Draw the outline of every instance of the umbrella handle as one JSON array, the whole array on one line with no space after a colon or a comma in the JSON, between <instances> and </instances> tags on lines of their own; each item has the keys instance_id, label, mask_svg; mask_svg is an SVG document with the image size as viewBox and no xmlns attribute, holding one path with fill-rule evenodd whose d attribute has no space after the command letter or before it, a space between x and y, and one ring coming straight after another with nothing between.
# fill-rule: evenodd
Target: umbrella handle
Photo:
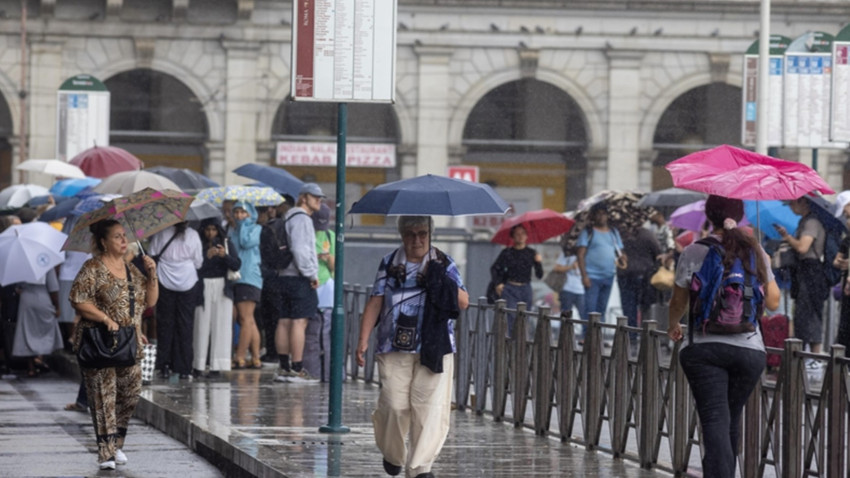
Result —
<instances>
[{"instance_id":1,"label":"umbrella handle","mask_svg":"<svg viewBox=\"0 0 850 478\"><path fill-rule=\"evenodd\" d=\"M136 240L139 250L142 255L148 255L144 249L141 242L138 240Z\"/></svg>"}]
</instances>

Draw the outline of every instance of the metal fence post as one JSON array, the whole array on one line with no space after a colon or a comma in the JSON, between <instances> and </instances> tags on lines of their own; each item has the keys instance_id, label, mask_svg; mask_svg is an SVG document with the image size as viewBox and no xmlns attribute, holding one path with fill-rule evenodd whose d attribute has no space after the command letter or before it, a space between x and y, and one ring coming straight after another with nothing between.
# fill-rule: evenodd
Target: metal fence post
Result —
<instances>
[{"instance_id":1,"label":"metal fence post","mask_svg":"<svg viewBox=\"0 0 850 478\"><path fill-rule=\"evenodd\" d=\"M496 302L496 312L493 336L493 410L494 421L500 422L504 417L506 402L508 358L506 334L507 336L507 319L505 309L506 301L501 299Z\"/></svg>"},{"instance_id":2,"label":"metal fence post","mask_svg":"<svg viewBox=\"0 0 850 478\"><path fill-rule=\"evenodd\" d=\"M611 394L608 403L612 429L612 450L615 458L621 456L626 450L628 419L627 412L631 398L629 389L628 332L625 328L628 324L628 318L620 315L617 319L617 328L615 334L609 375L611 379Z\"/></svg>"},{"instance_id":3,"label":"metal fence post","mask_svg":"<svg viewBox=\"0 0 850 478\"><path fill-rule=\"evenodd\" d=\"M599 325L601 314L594 312L589 315L589 323L584 343L584 368L585 376L584 382L586 387L585 392L585 403L582 420L584 427L584 434L586 450L594 450L599 444L599 424L601 412L603 374L602 359L603 348L602 337L602 330Z\"/></svg>"},{"instance_id":4,"label":"metal fence post","mask_svg":"<svg viewBox=\"0 0 850 478\"><path fill-rule=\"evenodd\" d=\"M533 374L534 392L533 396L534 418L534 430L537 435L544 435L548 432L551 413L552 395L553 364L551 359L550 346L551 327L548 317L550 311L549 307L539 307L534 341L533 356Z\"/></svg>"},{"instance_id":5,"label":"metal fence post","mask_svg":"<svg viewBox=\"0 0 850 478\"><path fill-rule=\"evenodd\" d=\"M668 411L668 415L673 417L672 433L669 439L672 444L672 463L674 473L678 476L684 476L687 471L688 458L687 453L690 441L689 432L689 422L691 414L691 404L689 387L683 371L679 363L679 355L681 342L677 342L674 346L671 356L670 367L671 378L674 382L674 396L671 401L672 409ZM687 328L682 324L682 333L687 334Z\"/></svg>"},{"instance_id":6,"label":"metal fence post","mask_svg":"<svg viewBox=\"0 0 850 478\"><path fill-rule=\"evenodd\" d=\"M655 444L659 431L658 427L659 407L659 392L658 381L659 375L658 340L656 336L652 334L656 329L657 325L656 321L645 321L643 325L643 334L639 360L641 372L640 417L638 452L640 465L648 470L656 460L654 454Z\"/></svg>"},{"instance_id":7,"label":"metal fence post","mask_svg":"<svg viewBox=\"0 0 850 478\"><path fill-rule=\"evenodd\" d=\"M479 301L479 307L476 320L474 337L475 347L473 378L474 382L475 398L473 405L474 409L478 415L483 414L486 409L486 404L490 365L489 355L490 351L488 337L488 326L489 320L492 316L489 313L491 307L482 305Z\"/></svg>"},{"instance_id":8,"label":"metal fence post","mask_svg":"<svg viewBox=\"0 0 850 478\"><path fill-rule=\"evenodd\" d=\"M574 422L575 413L573 404L576 398L578 385L578 377L574 367L575 345L575 336L573 323L569 321L572 317L572 311L561 312L561 317L567 320L561 323L557 349L557 379L556 400L558 405L559 421L559 432L561 441L566 441L571 434Z\"/></svg>"},{"instance_id":9,"label":"metal fence post","mask_svg":"<svg viewBox=\"0 0 850 478\"><path fill-rule=\"evenodd\" d=\"M781 452L782 476L793 477L801 476L802 470L801 456L802 450L802 432L803 424L802 415L803 411L804 389L801 378L804 380L802 359L796 355L802 350L802 342L798 339L785 339L783 360L779 374L783 376L778 378L784 385L782 392Z\"/></svg>"},{"instance_id":10,"label":"metal fence post","mask_svg":"<svg viewBox=\"0 0 850 478\"><path fill-rule=\"evenodd\" d=\"M472 349L471 332L473 319L474 315L468 310L461 312L460 317L455 322L456 352L455 399L456 405L458 410L465 410L469 399L471 371ZM479 297L478 304L479 309L486 302L486 297Z\"/></svg>"},{"instance_id":11,"label":"metal fence post","mask_svg":"<svg viewBox=\"0 0 850 478\"><path fill-rule=\"evenodd\" d=\"M527 304L523 302L518 302L512 339L513 348L510 386L511 390L513 423L515 427L523 426L525 413L527 406L528 360L527 329L528 325Z\"/></svg>"},{"instance_id":12,"label":"metal fence post","mask_svg":"<svg viewBox=\"0 0 850 478\"><path fill-rule=\"evenodd\" d=\"M847 410L848 406L847 387L847 375L841 363L837 359L845 356L845 347L841 345L833 345L831 349L830 364L826 371L824 386L828 386L825 381L829 381L829 395L826 403L828 424L827 439L827 471L826 476L840 476L847 473L845 458L847 437L844 432L847 425Z\"/></svg>"}]
</instances>

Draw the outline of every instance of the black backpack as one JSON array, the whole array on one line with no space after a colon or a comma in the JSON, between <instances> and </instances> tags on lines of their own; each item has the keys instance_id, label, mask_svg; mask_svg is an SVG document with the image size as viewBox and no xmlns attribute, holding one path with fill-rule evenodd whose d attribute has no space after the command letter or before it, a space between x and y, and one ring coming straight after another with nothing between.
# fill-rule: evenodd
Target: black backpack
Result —
<instances>
[{"instance_id":1,"label":"black backpack","mask_svg":"<svg viewBox=\"0 0 850 478\"><path fill-rule=\"evenodd\" d=\"M265 242L265 245L261 244L261 259L266 270L272 273L285 269L293 262L293 254L289 247L288 235L285 227L288 220L300 214L307 215L304 211L300 211L285 219L277 219L269 223L266 227L267 233L265 233L261 239L261 243Z\"/></svg>"}]
</instances>

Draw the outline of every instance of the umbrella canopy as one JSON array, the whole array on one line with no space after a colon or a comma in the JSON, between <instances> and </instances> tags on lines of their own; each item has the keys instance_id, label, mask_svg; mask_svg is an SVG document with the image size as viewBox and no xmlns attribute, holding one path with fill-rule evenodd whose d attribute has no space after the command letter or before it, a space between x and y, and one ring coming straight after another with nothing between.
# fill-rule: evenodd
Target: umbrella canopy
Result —
<instances>
[{"instance_id":1,"label":"umbrella canopy","mask_svg":"<svg viewBox=\"0 0 850 478\"><path fill-rule=\"evenodd\" d=\"M781 238L774 228L773 224L783 225L789 234L794 235L800 219L800 217L792 211L790 207L781 201L775 200L767 200L763 201L744 201L744 208L746 217L750 223L755 224L768 239L779 239Z\"/></svg>"},{"instance_id":2,"label":"umbrella canopy","mask_svg":"<svg viewBox=\"0 0 850 478\"><path fill-rule=\"evenodd\" d=\"M23 206L32 198L49 194L48 189L42 186L34 184L15 184L7 187L0 192L0 208L18 208Z\"/></svg>"},{"instance_id":3,"label":"umbrella canopy","mask_svg":"<svg viewBox=\"0 0 850 478\"><path fill-rule=\"evenodd\" d=\"M53 184L49 190L51 194L67 197L74 196L87 188L93 187L99 184L102 180L98 178L85 177L80 179L62 179Z\"/></svg>"},{"instance_id":4,"label":"umbrella canopy","mask_svg":"<svg viewBox=\"0 0 850 478\"><path fill-rule=\"evenodd\" d=\"M129 152L121 148L109 146L95 146L83 151L69 161L70 163L79 167L87 176L99 178L105 178L119 172L137 170L143 168L143 162Z\"/></svg>"},{"instance_id":5,"label":"umbrella canopy","mask_svg":"<svg viewBox=\"0 0 850 478\"><path fill-rule=\"evenodd\" d=\"M119 197L106 202L101 208L85 213L80 217L64 245L62 249L86 252L91 252L92 246L92 237L88 226L103 219L115 219L124 224L129 240L139 240L144 239L174 224L185 221L188 209L194 198L181 192L174 190L157 191L147 188L126 196Z\"/></svg>"},{"instance_id":6,"label":"umbrella canopy","mask_svg":"<svg viewBox=\"0 0 850 478\"><path fill-rule=\"evenodd\" d=\"M55 206L42 213L38 218L39 221L44 222L52 222L61 219L70 215L73 209L82 199L78 197L59 197Z\"/></svg>"},{"instance_id":7,"label":"umbrella canopy","mask_svg":"<svg viewBox=\"0 0 850 478\"><path fill-rule=\"evenodd\" d=\"M639 200L637 205L644 207L669 208L677 208L690 203L706 198L707 194L674 187L648 193Z\"/></svg>"},{"instance_id":8,"label":"umbrella canopy","mask_svg":"<svg viewBox=\"0 0 850 478\"><path fill-rule=\"evenodd\" d=\"M812 191L830 194L835 193L814 170L803 164L774 158L727 145L723 145L718 147L693 153L669 163L666 168L671 174L675 186L696 191L732 198L760 200L781 199L795 199L803 196Z\"/></svg>"},{"instance_id":9,"label":"umbrella canopy","mask_svg":"<svg viewBox=\"0 0 850 478\"><path fill-rule=\"evenodd\" d=\"M240 176L260 181L264 184L271 187L281 194L287 194L296 199L300 190L304 183L296 177L282 168L254 163L247 163L233 170L233 172Z\"/></svg>"},{"instance_id":10,"label":"umbrella canopy","mask_svg":"<svg viewBox=\"0 0 850 478\"><path fill-rule=\"evenodd\" d=\"M489 185L427 174L421 176L380 185L366 193L362 198L353 204L349 212L355 214L406 215L437 215L454 216L477 215L504 215L510 207Z\"/></svg>"},{"instance_id":11,"label":"umbrella canopy","mask_svg":"<svg viewBox=\"0 0 850 478\"><path fill-rule=\"evenodd\" d=\"M845 190L837 195L835 203L833 207L833 212L836 217L840 218L843 214L843 210L846 205L850 202L850 190Z\"/></svg>"},{"instance_id":12,"label":"umbrella canopy","mask_svg":"<svg viewBox=\"0 0 850 478\"><path fill-rule=\"evenodd\" d=\"M102 182L93 188L93 191L102 194L113 194L128 195L146 188L161 190L167 189L181 191L180 187L169 179L161 175L146 171L124 171L112 175L103 180Z\"/></svg>"},{"instance_id":13,"label":"umbrella canopy","mask_svg":"<svg viewBox=\"0 0 850 478\"><path fill-rule=\"evenodd\" d=\"M87 177L79 167L57 159L31 159L21 162L15 169L41 173L47 175L65 178L70 178L81 179Z\"/></svg>"},{"instance_id":14,"label":"umbrella canopy","mask_svg":"<svg viewBox=\"0 0 850 478\"><path fill-rule=\"evenodd\" d=\"M201 173L185 168L177 168L162 166L156 166L144 169L145 171L160 175L172 181L183 191L198 190L211 187L218 187L220 185Z\"/></svg>"},{"instance_id":15,"label":"umbrella canopy","mask_svg":"<svg viewBox=\"0 0 850 478\"><path fill-rule=\"evenodd\" d=\"M209 218L222 218L222 211L217 207L203 200L197 198L192 203L187 214L187 220L192 221L200 221Z\"/></svg>"},{"instance_id":16,"label":"umbrella canopy","mask_svg":"<svg viewBox=\"0 0 850 478\"><path fill-rule=\"evenodd\" d=\"M589 217L589 212L592 206L598 203L604 203L608 209L609 224L622 232L633 231L640 227L656 212L655 208L638 206L638 202L642 197L642 193L628 192L621 192L606 190L582 200L579 204L574 216L575 226L562 238L561 245L564 250L573 249L581 231L588 227Z\"/></svg>"},{"instance_id":17,"label":"umbrella canopy","mask_svg":"<svg viewBox=\"0 0 850 478\"><path fill-rule=\"evenodd\" d=\"M240 200L248 202L256 206L276 206L284 202L284 198L280 194L270 187L236 186L219 186L221 187L203 189L196 194L196 198L220 207L224 200Z\"/></svg>"},{"instance_id":18,"label":"umbrella canopy","mask_svg":"<svg viewBox=\"0 0 850 478\"><path fill-rule=\"evenodd\" d=\"M513 241L510 234L512 228L520 225L528 232L528 237L527 242L531 244L541 243L550 238L555 237L568 232L575 222L564 215L548 209L530 211L508 219L504 221L491 240L491 242L508 246L513 246Z\"/></svg>"},{"instance_id":19,"label":"umbrella canopy","mask_svg":"<svg viewBox=\"0 0 850 478\"><path fill-rule=\"evenodd\" d=\"M6 285L18 282L37 282L51 269L64 261L65 255L60 249L67 236L44 222L33 222L26 224L11 226L0 235L0 285Z\"/></svg>"},{"instance_id":20,"label":"umbrella canopy","mask_svg":"<svg viewBox=\"0 0 850 478\"><path fill-rule=\"evenodd\" d=\"M671 226L690 231L701 231L706 223L707 219L705 212L705 200L699 200L676 209L671 215L669 222ZM751 225L748 219L745 215L739 223L739 226Z\"/></svg>"}]
</instances>

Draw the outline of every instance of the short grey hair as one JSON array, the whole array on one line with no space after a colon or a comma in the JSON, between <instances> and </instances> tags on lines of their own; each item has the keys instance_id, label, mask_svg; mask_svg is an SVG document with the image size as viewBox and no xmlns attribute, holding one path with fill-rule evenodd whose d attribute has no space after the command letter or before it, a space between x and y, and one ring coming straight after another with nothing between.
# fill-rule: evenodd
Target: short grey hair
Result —
<instances>
[{"instance_id":1,"label":"short grey hair","mask_svg":"<svg viewBox=\"0 0 850 478\"><path fill-rule=\"evenodd\" d=\"M427 226L429 234L433 232L434 224L433 218L430 216L399 216L397 222L397 227L399 234L404 234L404 232L415 227Z\"/></svg>"}]
</instances>

